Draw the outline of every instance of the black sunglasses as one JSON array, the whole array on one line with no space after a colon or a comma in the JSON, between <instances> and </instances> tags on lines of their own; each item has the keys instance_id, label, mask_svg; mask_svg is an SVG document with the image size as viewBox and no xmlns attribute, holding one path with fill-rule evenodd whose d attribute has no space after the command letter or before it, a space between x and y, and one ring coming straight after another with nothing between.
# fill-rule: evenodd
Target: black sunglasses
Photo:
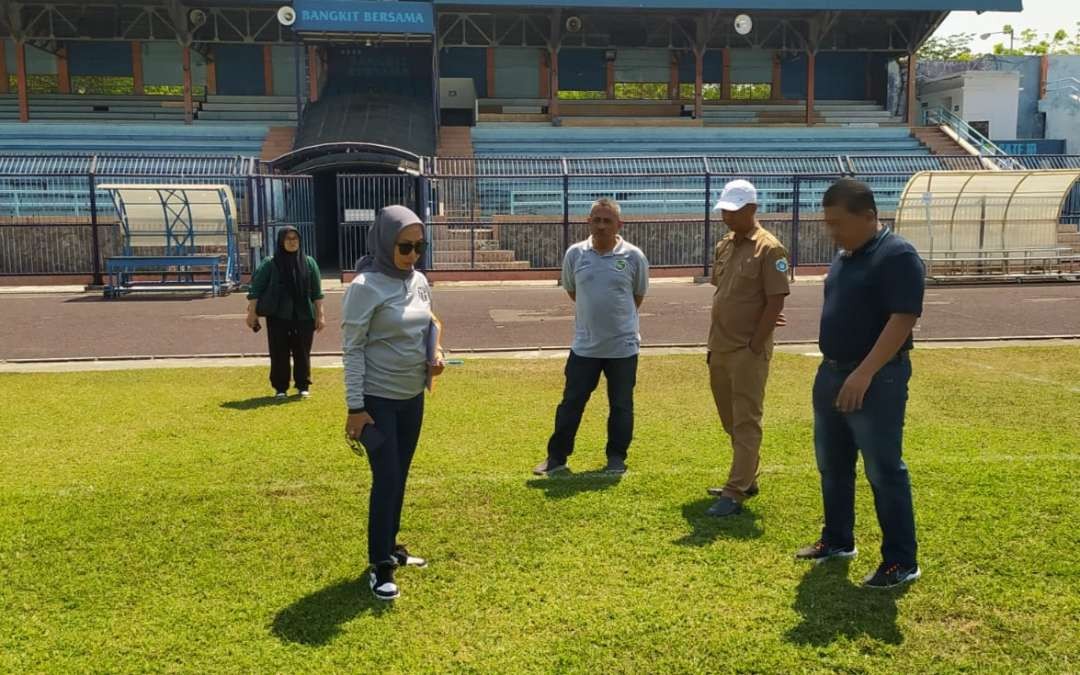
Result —
<instances>
[{"instance_id":1,"label":"black sunglasses","mask_svg":"<svg viewBox=\"0 0 1080 675\"><path fill-rule=\"evenodd\" d=\"M419 256L423 256L427 249L428 243L425 241L420 241L418 242L412 242L398 243L396 244L399 254L404 256L408 255L414 251Z\"/></svg>"}]
</instances>

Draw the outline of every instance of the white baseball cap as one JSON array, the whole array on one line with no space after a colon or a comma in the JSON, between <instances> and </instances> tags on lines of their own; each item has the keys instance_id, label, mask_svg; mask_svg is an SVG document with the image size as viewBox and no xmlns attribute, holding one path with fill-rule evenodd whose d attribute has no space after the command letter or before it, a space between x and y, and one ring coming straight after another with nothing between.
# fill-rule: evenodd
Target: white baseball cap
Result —
<instances>
[{"instance_id":1,"label":"white baseball cap","mask_svg":"<svg viewBox=\"0 0 1080 675\"><path fill-rule=\"evenodd\" d=\"M737 211L749 204L757 204L757 191L753 184L745 180L735 180L726 184L719 200L713 210L733 211Z\"/></svg>"}]
</instances>

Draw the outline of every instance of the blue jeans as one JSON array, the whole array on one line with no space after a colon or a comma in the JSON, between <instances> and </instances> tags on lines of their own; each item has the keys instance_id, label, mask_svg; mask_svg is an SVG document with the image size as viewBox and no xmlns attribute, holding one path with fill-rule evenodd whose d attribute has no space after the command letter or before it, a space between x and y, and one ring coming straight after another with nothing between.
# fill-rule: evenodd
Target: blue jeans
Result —
<instances>
[{"instance_id":1,"label":"blue jeans","mask_svg":"<svg viewBox=\"0 0 1080 675\"><path fill-rule=\"evenodd\" d=\"M413 398L404 400L388 399L369 395L365 397L366 412L373 418L376 428L385 438L385 442L374 452L366 452L372 472L372 483L369 504L368 533L369 562L373 565L391 560L400 526L405 487L411 463L420 436L424 407L423 393Z\"/></svg>"},{"instance_id":2,"label":"blue jeans","mask_svg":"<svg viewBox=\"0 0 1080 675\"><path fill-rule=\"evenodd\" d=\"M565 367L566 381L562 400L556 411L555 428L548 444L548 458L557 464L562 463L573 453L576 434L587 403L598 384L601 373L606 377L609 402L607 456L626 458L633 434L633 390L636 383L638 356L608 359L583 357L571 352Z\"/></svg>"},{"instance_id":3,"label":"blue jeans","mask_svg":"<svg viewBox=\"0 0 1080 675\"><path fill-rule=\"evenodd\" d=\"M913 566L917 563L917 546L910 480L907 468L901 457L903 429L909 382L912 373L910 361L905 354L884 366L875 376L865 396L861 410L846 414L836 411L835 401L844 382L853 370L823 363L818 371L813 390L815 455L821 479L825 521L821 539L830 545L846 548L854 545L855 468L858 451L862 452L866 475L872 487L878 521L883 535L881 554L884 562Z\"/></svg>"}]
</instances>

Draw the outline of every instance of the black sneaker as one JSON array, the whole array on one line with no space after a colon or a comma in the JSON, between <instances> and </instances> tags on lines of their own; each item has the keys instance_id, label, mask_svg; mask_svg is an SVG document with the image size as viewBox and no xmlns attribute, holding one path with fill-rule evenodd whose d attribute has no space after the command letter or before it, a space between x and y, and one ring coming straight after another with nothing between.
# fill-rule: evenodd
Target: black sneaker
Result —
<instances>
[{"instance_id":1,"label":"black sneaker","mask_svg":"<svg viewBox=\"0 0 1080 675\"><path fill-rule=\"evenodd\" d=\"M399 567L411 566L421 568L427 568L428 562L426 559L410 555L406 547L400 544L395 546L393 557Z\"/></svg>"},{"instance_id":2,"label":"black sneaker","mask_svg":"<svg viewBox=\"0 0 1080 675\"><path fill-rule=\"evenodd\" d=\"M848 548L835 547L828 544L822 540L820 540L811 545L798 550L795 555L796 559L812 561L816 563L820 563L833 558L853 558L858 554L855 545Z\"/></svg>"},{"instance_id":3,"label":"black sneaker","mask_svg":"<svg viewBox=\"0 0 1080 675\"><path fill-rule=\"evenodd\" d=\"M396 566L394 563L383 563L375 566L369 573L369 581L370 587L376 599L384 601L390 601L396 599L401 595L398 587L394 581L394 570Z\"/></svg>"},{"instance_id":4,"label":"black sneaker","mask_svg":"<svg viewBox=\"0 0 1080 675\"><path fill-rule=\"evenodd\" d=\"M554 460L549 457L533 469L533 474L539 476L551 476L570 471L565 460L560 461Z\"/></svg>"},{"instance_id":5,"label":"black sneaker","mask_svg":"<svg viewBox=\"0 0 1080 675\"><path fill-rule=\"evenodd\" d=\"M717 497L723 496L724 488L722 487L707 487L707 492L710 496ZM760 492L759 486L755 485L746 490L745 495L747 499L757 496Z\"/></svg>"},{"instance_id":6,"label":"black sneaker","mask_svg":"<svg viewBox=\"0 0 1080 675\"><path fill-rule=\"evenodd\" d=\"M886 589L900 586L920 578L921 570L917 565L909 567L895 563L882 563L876 571L866 576L863 580L863 588Z\"/></svg>"},{"instance_id":7,"label":"black sneaker","mask_svg":"<svg viewBox=\"0 0 1080 675\"><path fill-rule=\"evenodd\" d=\"M715 503L706 510L706 515L717 517L724 517L738 514L742 512L742 507L740 503L729 497L720 497Z\"/></svg>"},{"instance_id":8,"label":"black sneaker","mask_svg":"<svg viewBox=\"0 0 1080 675\"><path fill-rule=\"evenodd\" d=\"M603 473L611 475L621 475L626 473L627 467L624 458L617 456L609 456L604 470L603 468Z\"/></svg>"}]
</instances>

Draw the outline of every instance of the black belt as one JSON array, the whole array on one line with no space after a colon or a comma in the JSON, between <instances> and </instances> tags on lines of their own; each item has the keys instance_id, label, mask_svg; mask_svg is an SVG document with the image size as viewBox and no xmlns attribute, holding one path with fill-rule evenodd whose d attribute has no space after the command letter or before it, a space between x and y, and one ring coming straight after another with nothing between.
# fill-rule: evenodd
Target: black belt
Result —
<instances>
[{"instance_id":1,"label":"black belt","mask_svg":"<svg viewBox=\"0 0 1080 675\"><path fill-rule=\"evenodd\" d=\"M826 358L823 360L823 364L835 370L840 370L844 371L857 369L863 361L841 362ZM909 359L909 350L905 350L898 353L883 365L887 365L907 362Z\"/></svg>"}]
</instances>

